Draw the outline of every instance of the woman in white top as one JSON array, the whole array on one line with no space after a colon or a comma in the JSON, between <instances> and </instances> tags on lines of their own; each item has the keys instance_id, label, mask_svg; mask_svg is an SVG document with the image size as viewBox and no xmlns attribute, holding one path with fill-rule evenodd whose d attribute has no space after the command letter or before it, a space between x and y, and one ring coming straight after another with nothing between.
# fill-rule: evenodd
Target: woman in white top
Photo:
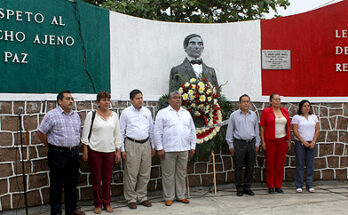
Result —
<instances>
[{"instance_id":1,"label":"woman in white top","mask_svg":"<svg viewBox=\"0 0 348 215\"><path fill-rule=\"evenodd\" d=\"M304 167L306 164L306 186L309 192L315 192L312 181L313 181L314 169L314 160L316 148L316 144L315 144L319 134L319 124L317 116L313 115L312 112L311 103L307 100L302 100L299 104L298 114L293 117L292 122L293 129L295 137L295 148L296 158L296 174L295 178L296 192L302 193L302 189L304 178Z\"/></svg>"},{"instance_id":2,"label":"woman in white top","mask_svg":"<svg viewBox=\"0 0 348 215\"><path fill-rule=\"evenodd\" d=\"M99 92L97 96L97 102L98 108L96 111L93 120L93 112L89 112L86 117L81 139L81 141L84 145L83 157L82 158L84 161L88 161L90 167L91 177L93 188L94 202L95 208L94 213L99 214L102 212L102 205L106 211L110 213L114 211L110 204L110 191L114 162L118 163L120 160L121 154L120 156L121 139L119 119L117 113L109 110L110 104L110 94L107 92ZM100 194L101 188L102 190L102 196ZM101 180L102 181L102 189L101 187Z\"/></svg>"}]
</instances>

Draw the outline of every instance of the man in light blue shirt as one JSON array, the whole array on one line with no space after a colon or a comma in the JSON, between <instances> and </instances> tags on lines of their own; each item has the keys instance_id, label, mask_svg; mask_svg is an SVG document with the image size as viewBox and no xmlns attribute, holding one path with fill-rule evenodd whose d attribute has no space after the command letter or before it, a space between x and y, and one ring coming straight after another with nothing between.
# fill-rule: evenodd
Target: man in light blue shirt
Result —
<instances>
[{"instance_id":1,"label":"man in light blue shirt","mask_svg":"<svg viewBox=\"0 0 348 215\"><path fill-rule=\"evenodd\" d=\"M250 188L252 183L253 173L255 162L256 156L256 152L258 152L260 143L259 130L257 117L255 113L249 110L250 104L250 97L244 93L239 99L239 103L240 109L233 112L230 116L226 133L226 140L229 146L230 151L233 157L235 169L235 183L237 191L237 196L241 196L245 193L253 197L254 193ZM242 171L243 167L243 162L245 162L246 169L245 170L244 184L242 183L241 178Z\"/></svg>"}]
</instances>

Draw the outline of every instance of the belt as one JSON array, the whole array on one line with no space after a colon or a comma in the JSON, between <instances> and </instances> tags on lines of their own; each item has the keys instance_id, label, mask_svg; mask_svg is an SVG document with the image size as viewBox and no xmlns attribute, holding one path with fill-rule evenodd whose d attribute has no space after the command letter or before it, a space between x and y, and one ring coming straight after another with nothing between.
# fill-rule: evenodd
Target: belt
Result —
<instances>
[{"instance_id":1,"label":"belt","mask_svg":"<svg viewBox=\"0 0 348 215\"><path fill-rule=\"evenodd\" d=\"M130 141L142 144L148 141L149 138L143 139L145 140L136 140L132 138L128 137L125 138L129 140L130 140Z\"/></svg>"},{"instance_id":2,"label":"belt","mask_svg":"<svg viewBox=\"0 0 348 215\"><path fill-rule=\"evenodd\" d=\"M53 149L67 151L72 151L78 149L78 146L68 147L57 146L55 145L49 144L49 147Z\"/></svg>"},{"instance_id":3,"label":"belt","mask_svg":"<svg viewBox=\"0 0 348 215\"><path fill-rule=\"evenodd\" d=\"M254 141L255 139L255 137L250 140L245 140L234 138L236 141L245 142L246 143L250 143Z\"/></svg>"}]
</instances>

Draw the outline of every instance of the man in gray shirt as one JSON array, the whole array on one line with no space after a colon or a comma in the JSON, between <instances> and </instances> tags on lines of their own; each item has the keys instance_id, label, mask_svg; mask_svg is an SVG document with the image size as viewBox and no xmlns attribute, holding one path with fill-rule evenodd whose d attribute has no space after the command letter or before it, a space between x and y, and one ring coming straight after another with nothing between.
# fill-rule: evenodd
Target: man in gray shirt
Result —
<instances>
[{"instance_id":1,"label":"man in gray shirt","mask_svg":"<svg viewBox=\"0 0 348 215\"><path fill-rule=\"evenodd\" d=\"M230 116L226 133L226 140L229 146L230 151L233 157L235 170L235 183L237 191L237 196L241 196L245 193L253 197L254 193L250 188L252 183L253 173L256 156L256 152L258 152L260 143L259 130L257 117L255 113L249 110L250 104L250 97L244 93L239 99L239 107L241 108L233 112ZM243 162L245 162L245 171L244 184L242 183L241 178L242 170L243 166Z\"/></svg>"}]
</instances>

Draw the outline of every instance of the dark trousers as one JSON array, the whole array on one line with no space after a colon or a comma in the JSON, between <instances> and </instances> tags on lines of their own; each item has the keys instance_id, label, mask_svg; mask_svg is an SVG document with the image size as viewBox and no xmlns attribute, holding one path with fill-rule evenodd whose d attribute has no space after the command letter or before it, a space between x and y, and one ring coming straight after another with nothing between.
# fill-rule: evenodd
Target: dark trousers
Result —
<instances>
[{"instance_id":1,"label":"dark trousers","mask_svg":"<svg viewBox=\"0 0 348 215\"><path fill-rule=\"evenodd\" d=\"M304 166L306 166L306 187L308 188L312 188L313 186L314 166L314 160L316 149L316 144L314 149L307 148L302 145L301 141L295 140L295 148L294 148L296 155L296 169L295 182L296 188L302 188L304 180Z\"/></svg>"},{"instance_id":2,"label":"dark trousers","mask_svg":"<svg viewBox=\"0 0 348 215\"><path fill-rule=\"evenodd\" d=\"M255 140L248 143L243 141L238 140L234 139L234 146L235 152L233 158L235 170L235 181L236 189L239 190L245 188L250 188L252 183L254 166L255 164L256 155L255 148ZM245 161L245 169L244 186L242 183L242 174L243 164Z\"/></svg>"},{"instance_id":3,"label":"dark trousers","mask_svg":"<svg viewBox=\"0 0 348 215\"><path fill-rule=\"evenodd\" d=\"M286 156L287 148L287 141L285 137L273 140L265 140L266 142L266 183L268 188L282 188L282 184L284 173L284 168Z\"/></svg>"},{"instance_id":4,"label":"dark trousers","mask_svg":"<svg viewBox=\"0 0 348 215\"><path fill-rule=\"evenodd\" d=\"M100 208L110 206L110 190L111 186L112 174L113 169L115 160L115 152L109 152L109 153L93 151L90 147L88 150L88 162L90 167L91 175L91 179L93 187L94 204L95 208ZM100 194L102 189L102 195ZM102 182L102 188L101 185L101 180Z\"/></svg>"},{"instance_id":5,"label":"dark trousers","mask_svg":"<svg viewBox=\"0 0 348 215\"><path fill-rule=\"evenodd\" d=\"M77 201L76 188L78 180L79 160L79 152L77 148L72 150L62 149L49 145L48 158L48 163L50 171L50 197L51 211L51 215L61 215L62 213L61 207L62 197L62 190L64 185L65 214L69 215L76 209L77 205Z\"/></svg>"}]
</instances>

